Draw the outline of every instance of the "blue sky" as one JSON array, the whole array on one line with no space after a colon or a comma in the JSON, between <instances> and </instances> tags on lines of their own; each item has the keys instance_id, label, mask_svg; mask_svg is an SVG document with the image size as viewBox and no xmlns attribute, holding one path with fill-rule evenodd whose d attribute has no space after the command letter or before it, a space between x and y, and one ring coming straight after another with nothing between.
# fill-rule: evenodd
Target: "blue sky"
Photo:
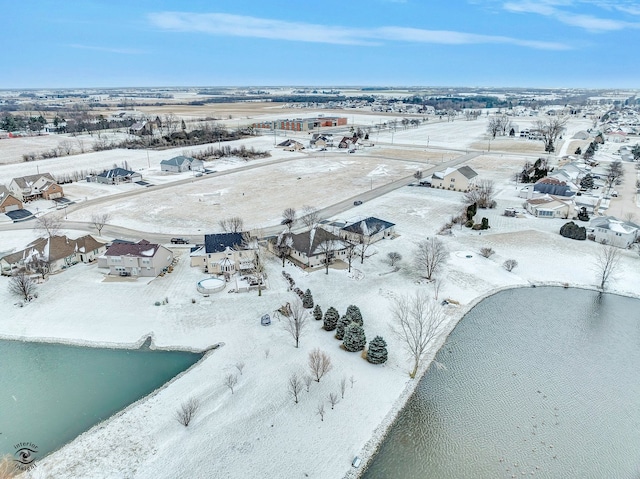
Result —
<instances>
[{"instance_id":1,"label":"blue sky","mask_svg":"<svg viewBox=\"0 0 640 479\"><path fill-rule=\"evenodd\" d=\"M125 1L55 0L0 1L0 42L3 46L0 58L0 88L160 86L209 86L329 85L551 87L640 88L640 1L616 0L539 0L535 1L463 0L328 0L318 1L210 0L195 1L131 0Z\"/></svg>"}]
</instances>

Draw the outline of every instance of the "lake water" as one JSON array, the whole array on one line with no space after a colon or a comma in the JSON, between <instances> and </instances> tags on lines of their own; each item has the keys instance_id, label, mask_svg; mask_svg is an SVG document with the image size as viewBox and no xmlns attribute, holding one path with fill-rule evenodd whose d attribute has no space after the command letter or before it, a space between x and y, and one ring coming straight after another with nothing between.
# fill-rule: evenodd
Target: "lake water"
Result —
<instances>
[{"instance_id":1,"label":"lake water","mask_svg":"<svg viewBox=\"0 0 640 479\"><path fill-rule=\"evenodd\" d=\"M364 479L439 479L536 477L553 479L590 478L640 478L640 300L577 289L547 288L525 288L502 292L483 301L465 316L436 356L437 362L421 380L416 392L397 420L365 474Z\"/></svg>"},{"instance_id":2,"label":"lake water","mask_svg":"<svg viewBox=\"0 0 640 479\"><path fill-rule=\"evenodd\" d=\"M57 449L91 427L156 389L200 359L203 355L185 352L88 348L54 344L0 340L0 456L7 454L14 455L21 444L35 452L31 453L36 460Z\"/></svg>"}]
</instances>

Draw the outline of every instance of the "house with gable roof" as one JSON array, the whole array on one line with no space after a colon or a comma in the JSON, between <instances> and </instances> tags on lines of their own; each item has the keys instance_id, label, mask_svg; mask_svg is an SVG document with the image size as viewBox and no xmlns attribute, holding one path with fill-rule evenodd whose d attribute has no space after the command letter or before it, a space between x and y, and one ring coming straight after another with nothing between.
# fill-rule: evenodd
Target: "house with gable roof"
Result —
<instances>
[{"instance_id":1,"label":"house with gable roof","mask_svg":"<svg viewBox=\"0 0 640 479\"><path fill-rule=\"evenodd\" d=\"M525 203L526 210L531 214L540 218L568 218L574 216L574 204L572 200L565 197L550 195L547 194L541 197L528 199Z\"/></svg>"},{"instance_id":2,"label":"house with gable roof","mask_svg":"<svg viewBox=\"0 0 640 479\"><path fill-rule=\"evenodd\" d=\"M604 243L623 248L628 248L640 238L640 226L632 222L619 220L611 216L593 218L590 223L590 227L589 238L600 243Z\"/></svg>"},{"instance_id":3,"label":"house with gable roof","mask_svg":"<svg viewBox=\"0 0 640 479\"><path fill-rule=\"evenodd\" d=\"M289 235L289 242L290 246L289 257L303 266L308 267L316 267L325 265L327 260L331 263L338 259L342 259L346 258L347 244L338 236L320 227L316 227L308 231Z\"/></svg>"},{"instance_id":4,"label":"house with gable roof","mask_svg":"<svg viewBox=\"0 0 640 479\"><path fill-rule=\"evenodd\" d=\"M12 194L10 190L3 185L0 185L0 213L4 213L10 211L18 210L23 208L23 204L16 196Z\"/></svg>"},{"instance_id":5,"label":"house with gable roof","mask_svg":"<svg viewBox=\"0 0 640 479\"><path fill-rule=\"evenodd\" d=\"M142 240L136 243L120 242L114 242L98 260L98 266L108 268L110 274L128 276L154 277L158 275L173 262L173 252L162 245L150 243L149 241Z\"/></svg>"},{"instance_id":6,"label":"house with gable roof","mask_svg":"<svg viewBox=\"0 0 640 479\"><path fill-rule=\"evenodd\" d=\"M457 168L448 168L443 171L433 173L431 181L432 187L452 190L457 191L467 191L474 187L478 173L468 166L462 166Z\"/></svg>"},{"instance_id":7,"label":"house with gable roof","mask_svg":"<svg viewBox=\"0 0 640 479\"><path fill-rule=\"evenodd\" d=\"M209 234L205 235L205 243L190 253L191 262L191 266L203 267L204 271L211 274L219 274L230 275L237 272L248 273L255 269L256 265L256 250L247 244L246 237L247 233L238 232L233 233Z\"/></svg>"},{"instance_id":8,"label":"house with gable roof","mask_svg":"<svg viewBox=\"0 0 640 479\"><path fill-rule=\"evenodd\" d=\"M347 240L356 243L372 243L380 240L384 238L388 238L394 236L394 224L374 217L369 217L364 219L343 227L340 231L340 236Z\"/></svg>"},{"instance_id":9,"label":"house with gable roof","mask_svg":"<svg viewBox=\"0 0 640 479\"><path fill-rule=\"evenodd\" d=\"M113 169L107 170L102 173L97 175L93 178L96 182L105 184L116 185L123 183L131 183L142 180L142 176L140 173L124 169L125 168L115 168Z\"/></svg>"},{"instance_id":10,"label":"house with gable roof","mask_svg":"<svg viewBox=\"0 0 640 479\"><path fill-rule=\"evenodd\" d=\"M166 160L162 160L160 164L161 168L161 171L173 172L178 173L188 171L204 171L204 163L200 160L190 157L180 155Z\"/></svg>"},{"instance_id":11,"label":"house with gable roof","mask_svg":"<svg viewBox=\"0 0 640 479\"><path fill-rule=\"evenodd\" d=\"M64 197L63 190L50 173L43 173L21 177L13 178L9 185L9 189L16 198L23 202L29 201L41 198L48 200Z\"/></svg>"},{"instance_id":12,"label":"house with gable roof","mask_svg":"<svg viewBox=\"0 0 640 479\"><path fill-rule=\"evenodd\" d=\"M532 190L541 194L549 194L557 196L569 197L574 196L578 188L576 185L568 181L564 181L557 178L547 176L536 181Z\"/></svg>"},{"instance_id":13,"label":"house with gable roof","mask_svg":"<svg viewBox=\"0 0 640 479\"><path fill-rule=\"evenodd\" d=\"M43 271L50 273L55 273L78 262L89 263L95 260L106 251L106 245L90 235L86 235L76 239L71 239L64 235L56 235L49 237L36 239L23 249L0 258L0 267L2 275L11 275L15 271L23 270L33 273L39 273Z\"/></svg>"}]
</instances>

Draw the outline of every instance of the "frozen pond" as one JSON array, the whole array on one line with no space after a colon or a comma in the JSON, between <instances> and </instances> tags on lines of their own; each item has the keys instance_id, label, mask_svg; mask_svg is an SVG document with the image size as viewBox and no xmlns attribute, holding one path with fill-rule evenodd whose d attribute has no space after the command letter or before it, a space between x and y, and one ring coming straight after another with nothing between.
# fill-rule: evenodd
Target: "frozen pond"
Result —
<instances>
[{"instance_id":1,"label":"frozen pond","mask_svg":"<svg viewBox=\"0 0 640 479\"><path fill-rule=\"evenodd\" d=\"M30 453L36 460L59 448L96 424L156 389L198 361L203 355L188 352L114 349L108 349L68 346L57 344L0 340L0 456L7 454L14 456L23 446L36 452Z\"/></svg>"},{"instance_id":2,"label":"frozen pond","mask_svg":"<svg viewBox=\"0 0 640 479\"><path fill-rule=\"evenodd\" d=\"M441 479L534 477L543 478L634 478L640 475L640 329L640 300L583 290L555 288L526 288L502 292L483 301L465 316L436 356L437 362L421 381L417 391L399 417L365 475L364 479L399 478L407 479L432 477Z\"/></svg>"}]
</instances>

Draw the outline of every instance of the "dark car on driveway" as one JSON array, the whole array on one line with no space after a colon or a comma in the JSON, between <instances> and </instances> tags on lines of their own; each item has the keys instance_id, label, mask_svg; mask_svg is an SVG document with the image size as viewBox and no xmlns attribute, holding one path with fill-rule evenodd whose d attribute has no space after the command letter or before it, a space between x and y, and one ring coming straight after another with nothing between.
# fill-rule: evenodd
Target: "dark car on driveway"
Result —
<instances>
[{"instance_id":1,"label":"dark car on driveway","mask_svg":"<svg viewBox=\"0 0 640 479\"><path fill-rule=\"evenodd\" d=\"M172 238L171 241L172 244L188 244L189 242L189 240L184 238Z\"/></svg>"}]
</instances>

